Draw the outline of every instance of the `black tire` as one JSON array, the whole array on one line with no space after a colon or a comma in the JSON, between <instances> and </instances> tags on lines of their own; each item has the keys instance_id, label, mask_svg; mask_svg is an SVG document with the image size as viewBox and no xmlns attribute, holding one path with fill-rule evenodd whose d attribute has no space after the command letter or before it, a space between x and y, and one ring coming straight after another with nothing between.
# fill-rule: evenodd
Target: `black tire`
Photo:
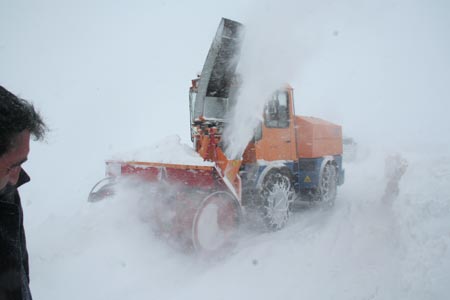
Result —
<instances>
[{"instance_id":1,"label":"black tire","mask_svg":"<svg viewBox=\"0 0 450 300\"><path fill-rule=\"evenodd\" d=\"M264 223L268 229L274 231L279 230L286 226L292 211L292 205L294 198L294 189L290 177L279 170L272 170L265 177L259 193L261 200L261 211Z\"/></svg>"},{"instance_id":2,"label":"black tire","mask_svg":"<svg viewBox=\"0 0 450 300\"><path fill-rule=\"evenodd\" d=\"M330 163L327 163L324 168L319 181L318 194L319 200L325 205L330 207L334 206L337 194L337 171L335 166Z\"/></svg>"}]
</instances>

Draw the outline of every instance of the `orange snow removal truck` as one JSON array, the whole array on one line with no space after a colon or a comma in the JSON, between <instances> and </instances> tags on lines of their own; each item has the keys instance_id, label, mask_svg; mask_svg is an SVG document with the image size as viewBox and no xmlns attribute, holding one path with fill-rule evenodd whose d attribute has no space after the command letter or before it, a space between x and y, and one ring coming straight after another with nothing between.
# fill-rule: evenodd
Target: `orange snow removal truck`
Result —
<instances>
[{"instance_id":1,"label":"orange snow removal truck","mask_svg":"<svg viewBox=\"0 0 450 300\"><path fill-rule=\"evenodd\" d=\"M318 118L295 116L293 90L289 85L268 96L261 120L241 157L226 157L224 149L223 132L229 122L230 111L239 100L239 76L235 75L241 47L243 26L238 22L222 18L208 54L201 73L197 79L192 80L189 97L191 137L195 149L206 163L197 165L134 161L106 161L107 177L94 186L89 196L89 201L97 201L113 194L118 183L131 177L141 184L155 186L158 191L140 196L153 204L153 211L149 216L155 223L158 234L175 241L185 249L208 254L214 254L223 251L236 242L236 232L243 219L251 215L258 218L251 218L269 230L278 230L284 227L297 203L308 201L320 201L331 207L336 199L337 187L344 182L344 171L342 167L342 130L340 126Z\"/></svg>"}]
</instances>

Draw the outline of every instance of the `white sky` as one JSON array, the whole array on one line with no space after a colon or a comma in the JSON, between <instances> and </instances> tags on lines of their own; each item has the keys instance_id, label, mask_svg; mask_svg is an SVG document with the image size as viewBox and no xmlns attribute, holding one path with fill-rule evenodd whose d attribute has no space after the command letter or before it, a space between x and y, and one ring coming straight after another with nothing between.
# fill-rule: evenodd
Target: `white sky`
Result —
<instances>
[{"instance_id":1,"label":"white sky","mask_svg":"<svg viewBox=\"0 0 450 300\"><path fill-rule=\"evenodd\" d=\"M258 56L253 60L260 62L259 67L251 64L253 74L290 82L296 89L298 113L325 117L345 126L344 131L362 138L373 139L407 136L409 140L440 140L444 129L450 129L445 114L449 110L447 85L450 69L448 4L444 1L322 1L312 4L305 1L216 1L193 1L183 4L173 1L9 1L1 0L0 80L6 87L35 102L47 118L54 131L52 141L71 140L79 134L94 143L93 148L104 148L106 143L115 148L140 145L144 134L156 126L162 130L152 131L150 140L175 132L188 141L187 108L187 89L190 81L201 68L221 16L241 21L248 26L247 42L252 48L246 55ZM81 113L86 126L75 126Z\"/></svg>"}]
</instances>

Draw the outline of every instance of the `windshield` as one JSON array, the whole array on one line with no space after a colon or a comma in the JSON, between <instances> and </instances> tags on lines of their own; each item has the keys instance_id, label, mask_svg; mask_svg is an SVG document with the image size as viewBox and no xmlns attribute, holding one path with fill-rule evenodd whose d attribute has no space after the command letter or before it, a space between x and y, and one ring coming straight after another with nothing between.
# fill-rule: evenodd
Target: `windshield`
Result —
<instances>
[{"instance_id":1,"label":"windshield","mask_svg":"<svg viewBox=\"0 0 450 300\"><path fill-rule=\"evenodd\" d=\"M197 91L192 89L191 89L189 94L190 110L190 118L191 124L202 115L206 120L218 120L222 121L225 117L228 110L228 98L212 97L205 97L204 100L197 103Z\"/></svg>"}]
</instances>

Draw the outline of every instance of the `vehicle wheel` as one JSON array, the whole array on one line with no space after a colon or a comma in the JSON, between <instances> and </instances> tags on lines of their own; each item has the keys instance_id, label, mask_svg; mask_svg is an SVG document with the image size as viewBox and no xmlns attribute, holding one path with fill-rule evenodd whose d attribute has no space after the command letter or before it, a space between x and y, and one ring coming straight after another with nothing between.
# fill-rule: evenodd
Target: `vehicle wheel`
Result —
<instances>
[{"instance_id":1,"label":"vehicle wheel","mask_svg":"<svg viewBox=\"0 0 450 300\"><path fill-rule=\"evenodd\" d=\"M229 192L219 191L211 194L204 198L195 214L192 227L192 240L194 249L202 255L213 256L222 253L226 251L235 245L241 216L240 204L236 200Z\"/></svg>"},{"instance_id":2,"label":"vehicle wheel","mask_svg":"<svg viewBox=\"0 0 450 300\"><path fill-rule=\"evenodd\" d=\"M268 229L275 231L285 227L291 214L293 199L294 201L294 190L289 177L277 171L271 171L266 177L260 192L263 204L262 208L263 220Z\"/></svg>"},{"instance_id":3,"label":"vehicle wheel","mask_svg":"<svg viewBox=\"0 0 450 300\"><path fill-rule=\"evenodd\" d=\"M331 164L326 164L323 171L320 179L318 192L319 200L323 202L326 206L333 206L337 195L337 174L336 167Z\"/></svg>"}]
</instances>

